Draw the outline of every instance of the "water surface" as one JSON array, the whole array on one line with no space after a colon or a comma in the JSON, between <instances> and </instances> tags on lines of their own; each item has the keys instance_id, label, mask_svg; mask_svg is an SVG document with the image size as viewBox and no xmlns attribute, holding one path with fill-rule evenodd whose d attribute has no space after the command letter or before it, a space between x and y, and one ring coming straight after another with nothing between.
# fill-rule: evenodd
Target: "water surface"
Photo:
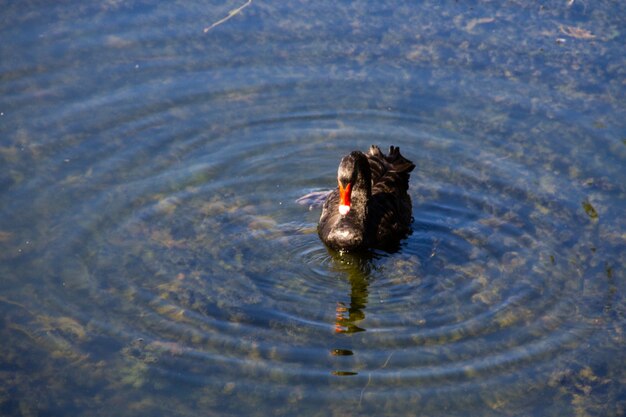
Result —
<instances>
[{"instance_id":1,"label":"water surface","mask_svg":"<svg viewBox=\"0 0 626 417\"><path fill-rule=\"evenodd\" d=\"M626 325L624 266L626 259L626 66L625 5L612 1L484 2L279 2L275 1L163 2L150 1L42 4L25 2L4 5L0 29L0 221L0 414L10 416L92 415L96 416L231 415L621 416L626 409L624 332ZM307 193L332 189L340 156L371 144L396 145L416 164L409 191L413 201L413 231L397 251L354 256L328 252L315 233L320 209L295 202Z\"/></svg>"}]
</instances>

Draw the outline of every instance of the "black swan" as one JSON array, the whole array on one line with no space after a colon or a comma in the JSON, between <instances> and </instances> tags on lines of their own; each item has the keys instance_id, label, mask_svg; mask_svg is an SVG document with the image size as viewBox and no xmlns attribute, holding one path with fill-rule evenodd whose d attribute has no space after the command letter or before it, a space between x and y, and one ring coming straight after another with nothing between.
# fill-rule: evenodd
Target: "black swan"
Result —
<instances>
[{"instance_id":1,"label":"black swan","mask_svg":"<svg viewBox=\"0 0 626 417\"><path fill-rule=\"evenodd\" d=\"M388 155L384 155L378 146L371 145L367 155L357 150L342 158L338 170L338 188L331 192L324 203L318 227L318 233L322 241L330 248L341 251L351 251L369 248L389 249L395 247L410 231L412 216L411 199L407 192L409 183L409 173L416 167L412 162L402 156L398 147L391 146Z\"/></svg>"}]
</instances>

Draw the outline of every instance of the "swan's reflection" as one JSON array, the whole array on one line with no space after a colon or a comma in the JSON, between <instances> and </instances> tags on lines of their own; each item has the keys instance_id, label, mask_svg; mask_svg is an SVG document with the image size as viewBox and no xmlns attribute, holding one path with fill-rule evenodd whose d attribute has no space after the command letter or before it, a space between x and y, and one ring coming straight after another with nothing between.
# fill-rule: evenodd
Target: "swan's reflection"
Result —
<instances>
[{"instance_id":1,"label":"swan's reflection","mask_svg":"<svg viewBox=\"0 0 626 417\"><path fill-rule=\"evenodd\" d=\"M359 324L365 319L365 310L367 306L368 296L369 277L371 268L371 256L360 254L353 254L336 252L332 254L335 261L336 269L340 272L347 275L350 285L350 291L349 302L345 301L338 301L336 306L335 321L335 332L348 334L360 332L367 330Z\"/></svg>"},{"instance_id":2,"label":"swan's reflection","mask_svg":"<svg viewBox=\"0 0 626 417\"><path fill-rule=\"evenodd\" d=\"M352 334L366 331L362 324L365 316L369 292L368 288L372 264L370 255L341 253L329 251L334 258L334 268L339 275L346 276L350 284L349 301L346 299L338 301L336 305L334 328L336 334ZM331 349L331 355L345 357L354 355L353 350L343 347ZM357 371L345 370L333 370L331 374L337 376L349 376L358 375ZM341 359L336 365L343 367L350 364L351 360ZM340 344L350 343L350 339L341 338L337 340Z\"/></svg>"},{"instance_id":3,"label":"swan's reflection","mask_svg":"<svg viewBox=\"0 0 626 417\"><path fill-rule=\"evenodd\" d=\"M335 332L340 333L354 333L366 330L358 325L365 317L364 309L366 308L368 295L368 283L367 279L360 276L350 278L351 289L350 296L350 300L349 304L339 301L336 308Z\"/></svg>"}]
</instances>

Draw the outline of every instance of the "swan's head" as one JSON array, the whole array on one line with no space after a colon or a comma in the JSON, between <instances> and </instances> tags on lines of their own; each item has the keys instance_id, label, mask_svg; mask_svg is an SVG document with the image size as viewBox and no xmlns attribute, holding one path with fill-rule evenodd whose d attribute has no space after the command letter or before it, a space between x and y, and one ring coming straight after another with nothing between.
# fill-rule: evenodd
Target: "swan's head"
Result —
<instances>
[{"instance_id":1,"label":"swan's head","mask_svg":"<svg viewBox=\"0 0 626 417\"><path fill-rule=\"evenodd\" d=\"M371 191L366 187L371 187L370 182L371 175L368 161L363 153L356 151L344 156L339 165L337 177L340 197L340 201L338 209L341 215L345 216L350 212L352 205L352 195L355 188L359 188L368 197Z\"/></svg>"}]
</instances>

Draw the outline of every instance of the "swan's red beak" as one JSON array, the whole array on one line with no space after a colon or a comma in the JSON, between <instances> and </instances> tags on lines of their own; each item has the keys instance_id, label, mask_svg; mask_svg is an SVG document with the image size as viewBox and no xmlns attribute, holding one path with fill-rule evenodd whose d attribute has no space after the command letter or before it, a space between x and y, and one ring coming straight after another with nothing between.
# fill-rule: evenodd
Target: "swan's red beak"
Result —
<instances>
[{"instance_id":1,"label":"swan's red beak","mask_svg":"<svg viewBox=\"0 0 626 417\"><path fill-rule=\"evenodd\" d=\"M350 210L351 185L349 182L344 188L341 183L339 183L340 201L339 207L339 211L341 215L347 215Z\"/></svg>"}]
</instances>

